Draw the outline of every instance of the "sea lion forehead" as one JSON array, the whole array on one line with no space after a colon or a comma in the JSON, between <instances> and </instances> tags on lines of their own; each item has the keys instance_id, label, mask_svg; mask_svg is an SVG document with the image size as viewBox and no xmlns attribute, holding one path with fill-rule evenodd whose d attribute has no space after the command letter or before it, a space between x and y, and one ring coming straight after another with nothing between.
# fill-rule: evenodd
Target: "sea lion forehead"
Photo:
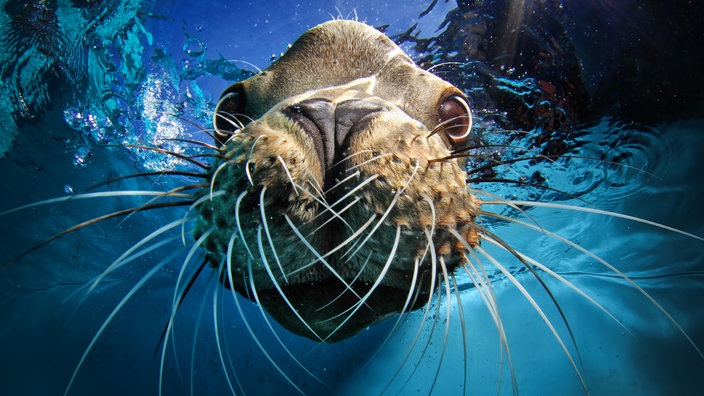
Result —
<instances>
[{"instance_id":1,"label":"sea lion forehead","mask_svg":"<svg viewBox=\"0 0 704 396\"><path fill-rule=\"evenodd\" d=\"M395 105L431 129L439 122L438 107L444 98L455 96L464 96L459 90L447 82L420 68L390 39L372 27L359 22L346 20L335 20L318 25L303 34L280 59L258 75L237 83L225 90L216 110L215 125L227 130L229 125L225 122L220 122L217 113L244 116L241 120L256 119L284 102L307 93L352 85L361 80L366 87L362 88L365 94L383 99Z\"/></svg>"},{"instance_id":2,"label":"sea lion forehead","mask_svg":"<svg viewBox=\"0 0 704 396\"><path fill-rule=\"evenodd\" d=\"M376 75L391 63L414 65L411 59L392 41L382 33L370 26L359 22L346 20L334 20L315 26L300 36L282 57L260 74L240 83L238 90L246 93L247 101L246 114L252 117L259 117L275 105L285 99L308 91L343 85L355 80Z\"/></svg>"}]
</instances>

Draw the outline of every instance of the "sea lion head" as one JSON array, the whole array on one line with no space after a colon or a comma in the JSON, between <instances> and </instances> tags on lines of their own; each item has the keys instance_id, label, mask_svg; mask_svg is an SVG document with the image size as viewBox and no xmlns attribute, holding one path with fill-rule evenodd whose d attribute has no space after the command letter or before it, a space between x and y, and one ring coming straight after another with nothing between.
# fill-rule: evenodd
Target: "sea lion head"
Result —
<instances>
[{"instance_id":1,"label":"sea lion head","mask_svg":"<svg viewBox=\"0 0 704 396\"><path fill-rule=\"evenodd\" d=\"M214 121L217 141L222 145L223 156L214 165L210 174L211 188L202 195L195 235L206 250L209 261L222 269L221 282L261 305L287 329L316 340L337 341L352 335L392 313L414 310L427 304L438 283L466 260L466 248L479 242L475 219L480 203L467 189L467 176L462 163L451 154L470 138L471 116L466 96L451 84L416 66L404 52L382 33L362 23L337 19L314 27L301 36L281 58L262 73L227 88L217 106Z\"/></svg>"}]
</instances>

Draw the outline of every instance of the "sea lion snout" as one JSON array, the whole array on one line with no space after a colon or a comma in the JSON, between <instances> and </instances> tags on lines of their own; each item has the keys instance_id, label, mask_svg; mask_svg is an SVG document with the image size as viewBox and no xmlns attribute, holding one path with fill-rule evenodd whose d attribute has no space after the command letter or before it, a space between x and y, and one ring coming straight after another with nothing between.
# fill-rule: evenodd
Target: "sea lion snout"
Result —
<instances>
[{"instance_id":1,"label":"sea lion snout","mask_svg":"<svg viewBox=\"0 0 704 396\"><path fill-rule=\"evenodd\" d=\"M304 100L283 109L283 113L288 117L297 122L311 139L317 154L323 167L322 173L328 173L338 161L342 160L341 154L344 150L349 134L364 129L363 125L374 115L388 110L388 106L375 102L355 99L347 100L337 104L330 100L323 98L314 98Z\"/></svg>"},{"instance_id":2,"label":"sea lion snout","mask_svg":"<svg viewBox=\"0 0 704 396\"><path fill-rule=\"evenodd\" d=\"M467 174L454 152L469 140L472 122L467 98L459 89L415 65L390 39L367 25L351 21L332 21L310 29L275 63L261 73L225 89L214 115L215 136L224 154L214 166L210 179L210 198L201 207L194 237L203 239L209 262L229 264L221 281L250 299L256 300L287 329L315 340L336 341L349 337L390 314L419 308L430 300L441 273L452 273L465 259L465 247L480 243L475 221L480 203L466 187Z\"/></svg>"}]
</instances>

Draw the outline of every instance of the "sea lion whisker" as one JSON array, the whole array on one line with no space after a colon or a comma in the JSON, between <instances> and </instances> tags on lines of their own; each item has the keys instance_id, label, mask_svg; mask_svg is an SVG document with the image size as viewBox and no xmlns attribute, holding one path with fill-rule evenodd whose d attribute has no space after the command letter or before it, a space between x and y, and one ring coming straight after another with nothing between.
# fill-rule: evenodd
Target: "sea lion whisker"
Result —
<instances>
[{"instance_id":1,"label":"sea lion whisker","mask_svg":"<svg viewBox=\"0 0 704 396\"><path fill-rule=\"evenodd\" d=\"M594 253L572 241L559 235L546 230L542 231L549 236L576 249L594 259L616 274L636 289L642 295L652 303L658 310L664 314L667 318L679 331L696 351L703 360L704 354L688 333L684 329L664 307L653 298L650 294L637 284L634 280L618 269L613 265ZM672 231L683 233L688 236L691 235L679 230L672 229ZM627 216L615 213L616 217ZM524 226L532 228L527 222ZM656 225L659 223L654 223L650 225ZM589 209L587 208L579 208L582 209ZM645 223L650 224L651 222Z\"/></svg>"},{"instance_id":2,"label":"sea lion whisker","mask_svg":"<svg viewBox=\"0 0 704 396\"><path fill-rule=\"evenodd\" d=\"M243 311L237 295L234 288L229 288L238 311L248 332L261 351L278 372L301 394L305 394L274 360L261 342L252 328ZM226 265L227 274L230 284L235 284L232 276L233 270L231 257L232 257L234 242L236 238L235 233L232 233L228 245ZM265 319L275 337L284 348L295 361L314 378L318 379L308 371L290 352L285 346L276 333L264 313L257 296L256 300L260 310L262 310L262 315ZM251 261L248 261L248 270L251 289L256 297L256 288L254 284L251 266ZM258 240L261 246L261 227L259 227ZM263 251L261 256L264 256Z\"/></svg>"},{"instance_id":3,"label":"sea lion whisker","mask_svg":"<svg viewBox=\"0 0 704 396\"><path fill-rule=\"evenodd\" d=\"M350 154L336 162L330 167L331 170L342 164L346 161L354 157L365 153L370 153L374 151L370 149L364 149L366 150L361 150L354 153Z\"/></svg>"},{"instance_id":4,"label":"sea lion whisker","mask_svg":"<svg viewBox=\"0 0 704 396\"><path fill-rule=\"evenodd\" d=\"M387 153L383 154L380 154L373 157L359 164L350 167L346 169L347 173L352 171L367 164L380 159L386 157L392 156L392 153Z\"/></svg>"},{"instance_id":5,"label":"sea lion whisker","mask_svg":"<svg viewBox=\"0 0 704 396\"><path fill-rule=\"evenodd\" d=\"M16 207L0 213L0 217L9 214L19 211L35 207L58 203L63 203L68 201L75 200L98 198L111 198L125 196L159 196L164 194L164 191L144 190L122 190L120 191L109 191L90 193L84 193L60 197L51 198ZM171 197L178 198L193 198L193 195L189 194L172 194Z\"/></svg>"},{"instance_id":6,"label":"sea lion whisker","mask_svg":"<svg viewBox=\"0 0 704 396\"><path fill-rule=\"evenodd\" d=\"M185 155L161 148L143 145L125 144L124 147L152 151L170 155L174 157L178 158L191 163L203 169L207 170L211 167L194 159L189 156Z\"/></svg>"},{"instance_id":7,"label":"sea lion whisker","mask_svg":"<svg viewBox=\"0 0 704 396\"><path fill-rule=\"evenodd\" d=\"M486 306L497 329L499 336L500 355L499 360L498 386L497 393L499 393L501 385L501 379L503 372L503 363L504 359L503 354L504 349L505 349L511 375L513 394L518 394L518 388L517 381L507 337L501 316L499 312L499 308L492 283L481 260L474 250L469 250L470 256L475 259L476 265L465 254L465 261L462 267L475 285L476 286L482 300Z\"/></svg>"},{"instance_id":8,"label":"sea lion whisker","mask_svg":"<svg viewBox=\"0 0 704 396\"><path fill-rule=\"evenodd\" d=\"M562 194L571 199L579 200L585 203L589 204L591 203L581 198L587 192L580 192L576 194L571 194L559 189L553 188L543 184L519 180L500 178L491 178L479 177L477 178L468 178L467 182L471 184L484 183L501 183L516 184L524 186L534 187L555 192Z\"/></svg>"},{"instance_id":9,"label":"sea lion whisker","mask_svg":"<svg viewBox=\"0 0 704 396\"><path fill-rule=\"evenodd\" d=\"M361 243L353 250L346 252L348 262L357 253L373 235L383 223L386 218L390 213L395 206L401 196L405 191L417 173L420 166L418 161L416 161L413 171L404 185L404 186L395 193L393 198L388 207L379 220L375 226Z\"/></svg>"},{"instance_id":10,"label":"sea lion whisker","mask_svg":"<svg viewBox=\"0 0 704 396\"><path fill-rule=\"evenodd\" d=\"M122 266L124 260L140 247L151 240L163 234L169 230L179 226L183 223L194 219L194 216L173 221L157 229L145 237L128 249L120 256L107 266L105 270L92 281L87 293L89 293L95 289L105 276L114 270Z\"/></svg>"},{"instance_id":11,"label":"sea lion whisker","mask_svg":"<svg viewBox=\"0 0 704 396\"><path fill-rule=\"evenodd\" d=\"M332 205L330 205L325 201L324 197L320 197L312 193L307 189L299 184L294 184L302 191L309 196L324 208L323 210L318 212L318 214L311 219L305 222L304 224L308 224L313 221L317 219L324 213L331 212L332 217L342 222L350 231L354 231L354 228L350 225L348 221L341 216L338 212L332 209Z\"/></svg>"},{"instance_id":12,"label":"sea lion whisker","mask_svg":"<svg viewBox=\"0 0 704 396\"><path fill-rule=\"evenodd\" d=\"M140 208L146 208L153 204L153 202L166 197L170 197L172 193L176 193L193 189L200 189L208 185L200 182L199 184L193 184L176 187L152 198L143 204L138 207L136 207L134 211L123 218L118 225L119 226L129 219L130 219L132 215L142 210Z\"/></svg>"},{"instance_id":13,"label":"sea lion whisker","mask_svg":"<svg viewBox=\"0 0 704 396\"><path fill-rule=\"evenodd\" d=\"M215 114L215 116L230 124L236 130L240 130L244 128L244 124L238 119L238 115L244 117L244 114L233 114L222 110L218 110ZM219 129L221 128L214 127L215 133L223 135L233 134L233 131Z\"/></svg>"},{"instance_id":14,"label":"sea lion whisker","mask_svg":"<svg viewBox=\"0 0 704 396\"><path fill-rule=\"evenodd\" d=\"M463 63L454 61L449 61L447 62L443 62L432 65L430 68L426 69L427 72L431 72L436 68L445 66L450 65L454 66L459 65L463 65ZM431 8L432 6L428 7ZM421 16L423 15L422 13Z\"/></svg>"},{"instance_id":15,"label":"sea lion whisker","mask_svg":"<svg viewBox=\"0 0 704 396\"><path fill-rule=\"evenodd\" d=\"M190 394L194 395L194 383L195 385L194 377L196 364L195 363L197 342L199 338L199 334L207 300L206 298L202 298L198 310L193 329L194 333L192 339L191 348L190 371L189 376ZM211 271L205 288L205 296L212 290L216 288L218 284L217 281L213 281L216 273L215 271ZM160 372L160 384L163 380L163 377Z\"/></svg>"},{"instance_id":16,"label":"sea lion whisker","mask_svg":"<svg viewBox=\"0 0 704 396\"><path fill-rule=\"evenodd\" d=\"M433 336L437 327L440 317L438 313L439 308L442 304L442 293L439 287L431 295L429 293L427 305L430 308L433 296L437 293L437 300L436 307L431 308L435 310L435 315L432 316L432 323L419 357L416 359L417 363L413 365L413 368L407 377L402 387L405 388L410 381L414 377L417 370L420 366L419 362L422 362L432 343ZM417 335L418 338L424 326L426 326L428 318L424 313ZM414 342L410 345L408 354L404 360L403 365L415 346L418 340L414 338ZM434 284L439 283L437 279L432 279ZM429 310L425 312L429 314ZM386 386L390 386L390 382L389 384Z\"/></svg>"},{"instance_id":17,"label":"sea lion whisker","mask_svg":"<svg viewBox=\"0 0 704 396\"><path fill-rule=\"evenodd\" d=\"M323 188L320 184L318 180L315 178L309 178L305 180L315 191L315 192L319 194L320 198L325 202L327 202L325 194L323 192Z\"/></svg>"},{"instance_id":18,"label":"sea lion whisker","mask_svg":"<svg viewBox=\"0 0 704 396\"><path fill-rule=\"evenodd\" d=\"M345 240L339 243L332 249L320 257L325 259L346 246L351 242L359 237L373 222L376 218L376 214L372 214L368 220L361 226L356 230ZM302 265L288 273L289 277L290 276L311 267L321 260L317 258L312 261L304 265Z\"/></svg>"},{"instance_id":19,"label":"sea lion whisker","mask_svg":"<svg viewBox=\"0 0 704 396\"><path fill-rule=\"evenodd\" d=\"M283 291L272 271L265 254L262 238L262 228L260 225L257 229L257 240L260 256L263 262L263 266L271 280L275 288L283 300L293 313L300 321L321 343L324 339L318 335L310 326L304 318L303 318ZM231 254L228 253L228 266L231 267ZM248 267L252 264L248 262Z\"/></svg>"},{"instance_id":20,"label":"sea lion whisker","mask_svg":"<svg viewBox=\"0 0 704 396\"><path fill-rule=\"evenodd\" d=\"M367 257L357 273L350 281L349 284L352 286L359 278L363 273L371 257L374 252L370 251ZM342 297L344 296L344 291L336 296L327 303L315 309L315 311L321 311L330 306ZM340 313L340 314L329 318L322 321L330 321L339 317L344 313Z\"/></svg>"},{"instance_id":21,"label":"sea lion whisker","mask_svg":"<svg viewBox=\"0 0 704 396\"><path fill-rule=\"evenodd\" d=\"M431 258L431 263L430 267L431 271L431 275L429 279L429 286L428 299L424 306L424 311L419 326L406 354L396 370L380 393L380 394L384 394L398 376L408 361L414 348L420 339L421 334L427 320L431 307L431 302L435 291L437 267L437 258L434 243L431 237L432 235L426 229L425 233L428 238L429 250ZM435 328L435 319L428 336L428 340L426 344L426 348L429 343ZM411 375L407 379L405 383L409 382L418 365L416 365L412 371ZM419 260L417 268L421 263ZM425 353L425 348L421 356Z\"/></svg>"},{"instance_id":22,"label":"sea lion whisker","mask_svg":"<svg viewBox=\"0 0 704 396\"><path fill-rule=\"evenodd\" d=\"M506 200L499 196L490 192L475 188L469 187L469 191L476 196L486 196L498 201L505 201L505 205L510 207L515 210L519 212L533 223L542 230L542 227L538 221L536 220L525 210L518 205L513 204L512 200ZM480 200L480 208L477 212L478 219L484 216L493 217L494 213L492 212L486 211L481 208L484 204L484 200Z\"/></svg>"},{"instance_id":23,"label":"sea lion whisker","mask_svg":"<svg viewBox=\"0 0 704 396\"><path fill-rule=\"evenodd\" d=\"M192 210L197 207L204 202L208 200L212 200L214 197L218 197L226 194L225 190L219 190L213 193L212 190L210 195L205 195L201 197L192 204L187 210L183 217L187 217ZM181 226L181 234L182 242L184 246L187 244L185 237L185 222Z\"/></svg>"},{"instance_id":24,"label":"sea lion whisker","mask_svg":"<svg viewBox=\"0 0 704 396\"><path fill-rule=\"evenodd\" d=\"M184 276L185 272L195 253L209 235L216 229L212 227L204 233L191 247L179 271L174 288L172 300L171 312L168 319L156 348L155 353L159 350L161 344L160 371L160 379L164 368L166 352L170 338L174 340L172 344L174 348L174 357L177 367L179 366L178 362L178 358L175 347L176 346L174 328L174 322L176 314L185 296L191 288L194 282L207 264L207 259L203 260L194 273L189 279L183 291L179 292L179 288ZM180 369L176 370L180 373Z\"/></svg>"},{"instance_id":25,"label":"sea lion whisker","mask_svg":"<svg viewBox=\"0 0 704 396\"><path fill-rule=\"evenodd\" d=\"M454 272L450 272L450 276L452 281L452 284L457 303L457 308L459 316L459 322L461 327L463 354L463 370L464 376L462 389L467 389L467 383L468 363L467 344L468 336L463 308L462 303L462 299L460 293L459 286ZM448 306L449 304L449 297L448 299Z\"/></svg>"},{"instance_id":26,"label":"sea lion whisker","mask_svg":"<svg viewBox=\"0 0 704 396\"><path fill-rule=\"evenodd\" d=\"M566 328L576 352L581 367L582 364L581 357L572 328L555 296L538 272L527 262L507 243L496 235L484 228L482 232L484 238L490 238L502 245L502 247L514 256L531 274L539 283L551 300L554 306L557 310Z\"/></svg>"},{"instance_id":27,"label":"sea lion whisker","mask_svg":"<svg viewBox=\"0 0 704 396\"><path fill-rule=\"evenodd\" d=\"M252 162L253 151L257 143L261 139L265 138L267 136L265 135L258 135L250 147L248 158L246 162L245 163L244 167L247 178L250 183L251 186L255 186L252 178L250 169L250 165Z\"/></svg>"},{"instance_id":28,"label":"sea lion whisker","mask_svg":"<svg viewBox=\"0 0 704 396\"><path fill-rule=\"evenodd\" d=\"M592 208L546 202L538 202L530 201L516 200L511 202L516 205L538 207L544 207L556 209L560 209L583 212L596 214L624 219L648 225L676 233L704 242L704 238L688 232L656 222L637 217L610 211ZM490 205L499 205L506 204L499 201L484 201L483 204Z\"/></svg>"},{"instance_id":29,"label":"sea lion whisker","mask_svg":"<svg viewBox=\"0 0 704 396\"><path fill-rule=\"evenodd\" d=\"M265 195L267 188L265 185L261 190L260 195L260 205L259 203L261 218L261 223L263 227L265 233L272 253L285 283L289 283L286 274L280 261L268 226L268 222L266 214Z\"/></svg>"},{"instance_id":30,"label":"sea lion whisker","mask_svg":"<svg viewBox=\"0 0 704 396\"><path fill-rule=\"evenodd\" d=\"M324 265L346 288L348 290L354 295L358 298L362 299L357 292L352 288L350 286L345 280L325 259L305 238L301 233L299 229L295 226L288 216L289 215L284 215L284 218L294 233L308 250L318 259L320 263Z\"/></svg>"},{"instance_id":31,"label":"sea lion whisker","mask_svg":"<svg viewBox=\"0 0 704 396\"><path fill-rule=\"evenodd\" d=\"M218 318L218 297L223 290L223 288L219 288L213 292L213 304L212 308L213 312L213 329L215 337L216 346L221 366L225 375L226 381L231 392L234 396L236 394L232 380L230 377L231 372L240 390L244 392L235 369L228 370L228 365L225 359L220 333L220 322ZM234 296L234 302L242 320L246 327L249 328L249 323L240 306L238 299ZM222 277L222 273L226 266L221 263L218 267L218 279ZM228 352L227 356L231 367L231 360ZM230 260L230 254L227 255L227 260ZM234 240L234 233L230 240ZM254 336L255 342L259 340ZM229 268L229 263L226 268Z\"/></svg>"},{"instance_id":32,"label":"sea lion whisker","mask_svg":"<svg viewBox=\"0 0 704 396\"><path fill-rule=\"evenodd\" d=\"M445 295L446 299L445 306L445 311L444 332L442 345L440 355L438 359L437 369L428 393L431 394L437 382L443 362L449 336L450 323L451 319L451 294L447 268L443 256L439 256L438 259L442 273L442 277L439 281L440 283L445 285ZM438 305L438 311L440 307L440 302Z\"/></svg>"},{"instance_id":33,"label":"sea lion whisker","mask_svg":"<svg viewBox=\"0 0 704 396\"><path fill-rule=\"evenodd\" d=\"M402 319L409 313L408 309L418 296L421 293L415 293L415 287L418 280L419 270L421 260L416 256L414 264L412 277L406 299L402 308L397 316L396 320L384 339L368 361L374 361L375 357L379 354L387 343L400 327Z\"/></svg>"},{"instance_id":34,"label":"sea lion whisker","mask_svg":"<svg viewBox=\"0 0 704 396\"><path fill-rule=\"evenodd\" d=\"M509 270L479 245L472 247L467 244L466 248L475 250L490 261L496 268L503 273L510 282L514 285L533 308L536 313L540 316L544 323L552 333L554 338L564 352L580 382L585 394L589 393L588 388L580 370L575 360L566 345L550 320L540 306L525 288L515 277ZM571 336L573 340L575 339Z\"/></svg>"},{"instance_id":35,"label":"sea lion whisker","mask_svg":"<svg viewBox=\"0 0 704 396\"><path fill-rule=\"evenodd\" d=\"M159 138L154 141L164 141L179 142L192 144L196 146L200 146L214 151L221 154L223 153L223 150L211 144L201 141L191 139L179 138Z\"/></svg>"},{"instance_id":36,"label":"sea lion whisker","mask_svg":"<svg viewBox=\"0 0 704 396\"><path fill-rule=\"evenodd\" d=\"M210 178L210 199L212 202L213 196L213 191L216 179L219 174L220 171L229 165L236 163L236 161L234 160L227 160L229 161L224 161L222 164L217 167L215 171Z\"/></svg>"},{"instance_id":37,"label":"sea lion whisker","mask_svg":"<svg viewBox=\"0 0 704 396\"><path fill-rule=\"evenodd\" d=\"M335 217L330 217L322 223L317 227L305 236L308 238L310 237L325 226L335 219ZM341 215L352 207L362 199L359 197L355 197L355 199L343 208L338 211L336 215ZM313 219L306 223L307 224L311 222L320 217L320 215L316 215ZM353 231L353 229L350 225L348 228Z\"/></svg>"},{"instance_id":38,"label":"sea lion whisker","mask_svg":"<svg viewBox=\"0 0 704 396\"><path fill-rule=\"evenodd\" d=\"M302 368L307 374L323 385L328 385L320 379L305 366L290 350L274 328L265 311L259 297L253 275L251 261L250 259L247 266L248 278L251 291L262 318L268 326L271 333L284 350L298 366ZM230 283L233 284L231 261L228 264L228 275ZM233 298L237 298L234 290L232 290ZM230 249L230 244L228 244L228 249Z\"/></svg>"},{"instance_id":39,"label":"sea lion whisker","mask_svg":"<svg viewBox=\"0 0 704 396\"><path fill-rule=\"evenodd\" d=\"M182 176L200 178L205 178L209 177L204 173L173 170L160 170L162 171L142 172L128 175L114 178L103 182L97 183L87 188L86 191L94 190L98 187L111 184L120 181L127 179L133 178L153 176L157 176L157 180L162 176Z\"/></svg>"},{"instance_id":40,"label":"sea lion whisker","mask_svg":"<svg viewBox=\"0 0 704 396\"><path fill-rule=\"evenodd\" d=\"M236 227L240 238L250 258L254 260L254 255L250 249L244 235L244 231L241 225L240 214L241 203L243 199L247 194L247 191L243 191L238 197L236 201L234 211Z\"/></svg>"},{"instance_id":41,"label":"sea lion whisker","mask_svg":"<svg viewBox=\"0 0 704 396\"><path fill-rule=\"evenodd\" d=\"M296 184L293 179L287 166L283 159L280 155L277 155L277 158L281 164L293 188L295 194L298 196L300 195L297 188Z\"/></svg>"},{"instance_id":42,"label":"sea lion whisker","mask_svg":"<svg viewBox=\"0 0 704 396\"><path fill-rule=\"evenodd\" d=\"M401 233L401 226L396 226L396 235L387 260L384 266L381 270L375 281L365 295L360 298L360 300L351 307L336 315L336 318L351 310L348 316L332 331L329 334L326 338L326 340L336 333L346 322L350 320L359 309L364 305L368 299L378 287L381 283L386 275L393 261L396 257L396 252L399 245Z\"/></svg>"},{"instance_id":43,"label":"sea lion whisker","mask_svg":"<svg viewBox=\"0 0 704 396\"><path fill-rule=\"evenodd\" d=\"M357 171L353 173L338 181L331 187L322 193L323 195L324 196L328 194L335 189L340 186L344 184L348 181L359 176L360 176L361 172Z\"/></svg>"},{"instance_id":44,"label":"sea lion whisker","mask_svg":"<svg viewBox=\"0 0 704 396\"><path fill-rule=\"evenodd\" d=\"M376 174L369 177L360 183L341 197L336 201L330 205L327 204L317 199L315 196L311 195L311 197L323 205L324 209L318 212L318 214L312 219L314 220L318 218L322 215L330 211L333 216L338 218L344 222L353 232L354 229L347 222L346 220L338 216L336 212L332 208L336 206L343 201L354 194L363 187L380 176Z\"/></svg>"},{"instance_id":45,"label":"sea lion whisker","mask_svg":"<svg viewBox=\"0 0 704 396\"><path fill-rule=\"evenodd\" d=\"M528 256L516 250L515 252L525 261L534 266L547 273L583 297L613 320L626 331L631 334L631 332L618 318L586 293L562 276L551 269L547 266ZM545 234L551 237L555 235L554 233L540 229L530 224L517 220L511 219L505 216L501 216L499 217L516 224L521 225ZM484 240L506 251L503 246L492 238L487 236Z\"/></svg>"},{"instance_id":46,"label":"sea lion whisker","mask_svg":"<svg viewBox=\"0 0 704 396\"><path fill-rule=\"evenodd\" d=\"M81 229L108 219L122 216L130 214L138 210L140 211L154 209L190 205L193 201L177 201L171 202L153 204L145 207L145 206L130 208L114 212L91 219L70 227L34 245L18 255L0 265L0 269L6 268L19 260L55 240L74 231Z\"/></svg>"},{"instance_id":47,"label":"sea lion whisker","mask_svg":"<svg viewBox=\"0 0 704 396\"><path fill-rule=\"evenodd\" d=\"M163 259L148 271L125 295L115 307L104 321L91 340L81 356L64 391L64 396L67 396L78 374L88 355L95 345L97 341L117 314L139 289L143 287L145 283L174 258L181 253L181 249L177 250Z\"/></svg>"}]
</instances>

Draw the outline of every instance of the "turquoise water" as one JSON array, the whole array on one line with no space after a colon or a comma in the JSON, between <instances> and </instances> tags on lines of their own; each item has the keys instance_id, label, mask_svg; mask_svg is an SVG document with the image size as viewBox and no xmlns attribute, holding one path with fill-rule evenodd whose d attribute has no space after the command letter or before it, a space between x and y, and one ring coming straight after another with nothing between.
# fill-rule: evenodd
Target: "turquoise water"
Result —
<instances>
[{"instance_id":1,"label":"turquoise water","mask_svg":"<svg viewBox=\"0 0 704 396\"><path fill-rule=\"evenodd\" d=\"M516 2L441 2L421 18L428 5L311 2L294 6L176 2L161 5L144 1L102 2L61 1L28 3L5 0L0 14L3 86L0 90L3 152L0 211L40 200L84 191L97 182L141 171L193 168L186 163L127 145L160 142L166 148L194 154L196 149L160 138L208 139L197 127L209 125L214 102L227 85L269 65L305 29L338 15L384 26L421 64L463 88L474 102L477 135L492 146L476 152L506 162L524 155L537 158L476 174L475 187L502 197L592 207L640 217L704 236L702 181L704 113L695 63L701 56L695 44L701 37L681 17L698 13L687 9L660 10L623 3L522 2L529 12L521 14ZM156 394L159 383L162 332L168 320L175 279L188 251L177 251L175 242L149 252L115 272L89 293L86 286L123 252L153 230L183 214L164 210L103 223L55 241L0 271L0 350L0 394L60 394L65 390L85 350L106 319L141 278L171 254L177 254L144 285L106 327L77 374L70 394ZM422 318L422 311L409 314L401 330L379 349L394 321L374 326L355 338L333 345L318 345L278 329L277 333L318 381L295 363L272 336L257 307L240 298L242 313L281 370L275 368L254 342L228 292L213 286L211 273L198 279L181 306L164 359L164 394L278 393L295 391L282 373L307 394L378 394L390 383L387 393L453 394L470 393L512 394L511 374L492 319L470 280L460 274L464 334L456 301L452 302L446 343L443 301L437 325L422 327L419 344L404 362ZM562 283L545 276L571 327L575 344L544 291L519 264L496 249L490 252L510 267L545 309L573 356L580 356L579 368L592 394L699 394L703 388L704 361L668 318L634 288L583 252L520 226L495 221L494 232L522 252L557 271L608 309L625 328ZM528 221L566 237L617 266L655 298L701 349L704 344L704 258L701 241L638 223L594 214L543 208L530 209ZM509 280L497 274L494 282L520 394L583 394L579 379L547 326ZM37 242L79 222L123 207L133 201L125 197L47 205L2 216L0 255L4 262ZM512 21L506 15L523 15L521 35L515 40L492 37L492 20ZM159 178L125 180L114 189L166 189L184 181ZM551 187L482 182L491 178L512 179ZM512 57L495 57L498 46L517 48ZM552 162L539 155L562 155Z\"/></svg>"}]
</instances>

